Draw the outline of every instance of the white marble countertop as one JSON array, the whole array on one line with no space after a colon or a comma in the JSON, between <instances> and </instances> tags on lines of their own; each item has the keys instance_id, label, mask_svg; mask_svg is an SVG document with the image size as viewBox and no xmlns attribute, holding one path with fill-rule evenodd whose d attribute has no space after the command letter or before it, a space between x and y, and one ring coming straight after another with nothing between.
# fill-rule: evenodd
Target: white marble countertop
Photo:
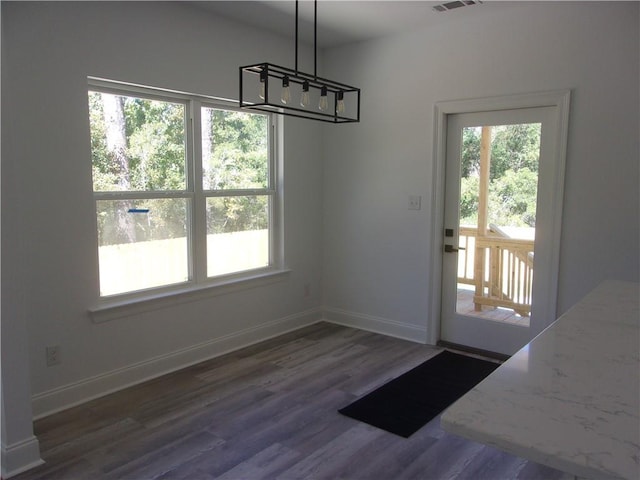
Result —
<instances>
[{"instance_id":1,"label":"white marble countertop","mask_svg":"<svg viewBox=\"0 0 640 480\"><path fill-rule=\"evenodd\" d=\"M597 288L507 361L493 373L449 408L442 416L441 425L449 432L564 471L577 476L596 479L617 478L636 480L640 478L640 336L639 284L608 280Z\"/></svg>"}]
</instances>

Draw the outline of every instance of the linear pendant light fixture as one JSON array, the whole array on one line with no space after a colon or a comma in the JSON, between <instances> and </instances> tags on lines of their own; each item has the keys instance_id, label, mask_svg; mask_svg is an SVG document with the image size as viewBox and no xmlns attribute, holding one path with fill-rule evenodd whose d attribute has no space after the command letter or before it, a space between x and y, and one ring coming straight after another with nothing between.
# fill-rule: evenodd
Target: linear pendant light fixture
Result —
<instances>
[{"instance_id":1,"label":"linear pendant light fixture","mask_svg":"<svg viewBox=\"0 0 640 480\"><path fill-rule=\"evenodd\" d=\"M314 0L314 73L310 74L299 71L298 66L298 0L295 2L295 68L291 69L270 63L262 63L239 67L239 105L242 109L272 112L283 115L334 123L351 123L360 121L360 89L352 86L319 77L317 73L317 0Z\"/></svg>"}]
</instances>

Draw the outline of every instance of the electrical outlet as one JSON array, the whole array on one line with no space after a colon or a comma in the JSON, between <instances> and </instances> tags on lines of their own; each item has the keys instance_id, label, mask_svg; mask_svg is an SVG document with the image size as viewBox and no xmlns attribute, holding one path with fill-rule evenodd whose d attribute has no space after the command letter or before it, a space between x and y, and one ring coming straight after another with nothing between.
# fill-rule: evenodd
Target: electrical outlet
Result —
<instances>
[{"instance_id":1,"label":"electrical outlet","mask_svg":"<svg viewBox=\"0 0 640 480\"><path fill-rule=\"evenodd\" d=\"M46 366L52 366L57 365L61 363L60 352L60 346L47 346L46 349Z\"/></svg>"},{"instance_id":2,"label":"electrical outlet","mask_svg":"<svg viewBox=\"0 0 640 480\"><path fill-rule=\"evenodd\" d=\"M411 195L408 200L408 209L411 210L420 210L421 208L421 196Z\"/></svg>"},{"instance_id":3,"label":"electrical outlet","mask_svg":"<svg viewBox=\"0 0 640 480\"><path fill-rule=\"evenodd\" d=\"M309 283L305 283L304 286L304 297L306 298L311 296L311 284Z\"/></svg>"}]
</instances>

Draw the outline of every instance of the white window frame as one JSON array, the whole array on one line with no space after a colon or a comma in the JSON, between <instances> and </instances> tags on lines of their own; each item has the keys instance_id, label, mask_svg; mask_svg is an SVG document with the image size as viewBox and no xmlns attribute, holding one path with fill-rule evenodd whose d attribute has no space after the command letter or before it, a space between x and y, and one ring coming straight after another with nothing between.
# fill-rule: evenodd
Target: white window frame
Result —
<instances>
[{"instance_id":1,"label":"white window frame","mask_svg":"<svg viewBox=\"0 0 640 480\"><path fill-rule=\"evenodd\" d=\"M98 298L95 306L88 310L93 322L101 322L173 305L278 281L289 272L284 266L282 173L282 123L278 115L265 113L269 123L268 145L269 157L267 189L204 190L202 179L201 124L201 107L238 111L237 102L211 97L89 77L87 90L184 104L185 110L186 187L184 191L161 191L93 192L94 202L110 200L173 198L188 198L191 203L187 220L188 265L189 279L185 282L105 296L101 296L98 289ZM246 195L266 195L269 199L269 260L267 266L213 277L207 277L207 245L206 204L207 198ZM99 270L98 251L99 247L96 235L96 262Z\"/></svg>"}]
</instances>

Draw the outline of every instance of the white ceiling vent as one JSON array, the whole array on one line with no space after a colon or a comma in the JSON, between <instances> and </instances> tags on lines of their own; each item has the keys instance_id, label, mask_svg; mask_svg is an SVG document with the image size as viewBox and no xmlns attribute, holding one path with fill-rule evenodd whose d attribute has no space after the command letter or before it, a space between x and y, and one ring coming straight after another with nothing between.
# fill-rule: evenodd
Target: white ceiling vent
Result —
<instances>
[{"instance_id":1,"label":"white ceiling vent","mask_svg":"<svg viewBox=\"0 0 640 480\"><path fill-rule=\"evenodd\" d=\"M433 9L438 12L444 12L462 7L474 5L478 4L482 4L483 2L479 0L460 0L458 1L454 1L448 2L434 6Z\"/></svg>"}]
</instances>

